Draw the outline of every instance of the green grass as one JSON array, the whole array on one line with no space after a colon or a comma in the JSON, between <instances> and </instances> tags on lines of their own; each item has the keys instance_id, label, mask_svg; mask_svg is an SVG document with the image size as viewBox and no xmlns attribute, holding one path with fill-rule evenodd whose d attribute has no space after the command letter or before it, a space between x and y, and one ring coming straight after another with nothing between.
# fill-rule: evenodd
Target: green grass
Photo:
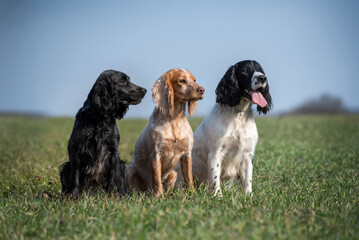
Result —
<instances>
[{"instance_id":1,"label":"green grass","mask_svg":"<svg viewBox=\"0 0 359 240\"><path fill-rule=\"evenodd\" d=\"M359 239L359 116L307 116L309 117L260 118L256 120L260 138L257 146L254 164L253 185L254 193L252 197L245 196L239 184L229 191L225 191L223 198L212 197L201 188L194 194L182 189L166 197L166 199L158 199L145 195L120 198L101 194L85 197L77 201L62 197L58 173L58 166L67 160L67 142L73 126L73 119L63 118L37 119L15 118L0 118L0 239L154 239L203 239L207 238L222 239ZM130 161L136 139L147 124L147 120L123 120L118 123L121 136L120 150L122 160ZM194 130L202 119L190 119Z\"/></svg>"}]
</instances>

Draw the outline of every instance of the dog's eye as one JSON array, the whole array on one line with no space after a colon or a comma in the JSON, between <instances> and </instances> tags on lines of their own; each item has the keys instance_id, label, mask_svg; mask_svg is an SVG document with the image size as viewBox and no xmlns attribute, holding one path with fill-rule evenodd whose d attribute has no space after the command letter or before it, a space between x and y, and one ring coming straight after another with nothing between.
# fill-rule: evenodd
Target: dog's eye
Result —
<instances>
[{"instance_id":1,"label":"dog's eye","mask_svg":"<svg viewBox=\"0 0 359 240\"><path fill-rule=\"evenodd\" d=\"M122 85L126 85L127 83L127 81L126 80L123 80L119 81L119 84Z\"/></svg>"},{"instance_id":2,"label":"dog's eye","mask_svg":"<svg viewBox=\"0 0 359 240\"><path fill-rule=\"evenodd\" d=\"M243 70L242 68L242 74L247 74L248 72L248 68L244 68Z\"/></svg>"},{"instance_id":3,"label":"dog's eye","mask_svg":"<svg viewBox=\"0 0 359 240\"><path fill-rule=\"evenodd\" d=\"M196 79L192 80L195 82L196 82Z\"/></svg>"},{"instance_id":4,"label":"dog's eye","mask_svg":"<svg viewBox=\"0 0 359 240\"><path fill-rule=\"evenodd\" d=\"M186 83L186 80L184 79L182 79L178 82L182 83Z\"/></svg>"}]
</instances>

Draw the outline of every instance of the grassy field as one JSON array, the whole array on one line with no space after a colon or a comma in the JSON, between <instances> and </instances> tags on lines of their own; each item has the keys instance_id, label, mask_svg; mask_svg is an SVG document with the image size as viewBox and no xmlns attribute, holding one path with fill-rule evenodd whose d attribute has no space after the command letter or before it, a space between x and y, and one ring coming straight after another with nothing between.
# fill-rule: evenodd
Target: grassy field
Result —
<instances>
[{"instance_id":1,"label":"grassy field","mask_svg":"<svg viewBox=\"0 0 359 240\"><path fill-rule=\"evenodd\" d=\"M76 201L61 197L58 166L67 160L67 142L72 129L73 119L64 118L34 119L4 117L0 119L0 239L169 239L314 239L359 239L359 116L308 116L310 117L258 118L257 123L260 136L254 163L253 188L254 192L252 197L245 196L239 184L229 191L225 191L223 198L211 197L200 188L195 195L182 189L171 195L167 195L165 200L142 195L122 198L104 195L89 196ZM121 136L120 150L122 160L130 161L136 140L148 121L142 120L123 120L118 123ZM191 119L191 125L195 129L202 119Z\"/></svg>"}]
</instances>

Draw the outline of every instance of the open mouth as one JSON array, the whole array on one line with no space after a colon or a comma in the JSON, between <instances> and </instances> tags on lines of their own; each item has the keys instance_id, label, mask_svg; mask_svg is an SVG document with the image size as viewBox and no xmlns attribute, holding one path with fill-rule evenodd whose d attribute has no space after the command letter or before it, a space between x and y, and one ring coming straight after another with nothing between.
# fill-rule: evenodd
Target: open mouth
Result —
<instances>
[{"instance_id":1,"label":"open mouth","mask_svg":"<svg viewBox=\"0 0 359 240\"><path fill-rule=\"evenodd\" d=\"M247 90L246 88L245 92L249 94L250 98L251 101L256 104L263 108L264 107L267 105L267 102L260 91L258 91L262 88L259 88L255 90Z\"/></svg>"}]
</instances>

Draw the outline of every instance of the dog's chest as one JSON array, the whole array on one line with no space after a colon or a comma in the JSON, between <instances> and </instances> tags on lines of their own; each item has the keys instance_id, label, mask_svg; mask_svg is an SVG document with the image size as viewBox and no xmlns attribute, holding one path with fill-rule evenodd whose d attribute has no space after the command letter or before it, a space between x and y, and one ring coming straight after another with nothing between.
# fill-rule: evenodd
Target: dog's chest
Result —
<instances>
[{"instance_id":1,"label":"dog's chest","mask_svg":"<svg viewBox=\"0 0 359 240\"><path fill-rule=\"evenodd\" d=\"M165 135L166 137L162 138L162 140L158 150L160 152L162 165L162 171L165 172L172 169L176 166L178 162L185 154L189 154L191 152L191 148L193 143L193 134L188 134L190 126L185 125L181 128L177 128L175 129L171 128L167 128Z\"/></svg>"},{"instance_id":2,"label":"dog's chest","mask_svg":"<svg viewBox=\"0 0 359 240\"><path fill-rule=\"evenodd\" d=\"M242 121L238 121L228 127L228 131L223 139L221 149L222 158L221 167L221 176L224 178L231 178L237 176L241 165L241 163L244 157L244 153L248 152L253 154L258 137L254 121L247 121L249 122Z\"/></svg>"},{"instance_id":3,"label":"dog's chest","mask_svg":"<svg viewBox=\"0 0 359 240\"><path fill-rule=\"evenodd\" d=\"M118 147L119 136L117 128L112 127L110 128L101 128L96 131L94 135L98 137L92 137L92 145L91 149L92 153L91 152L92 159L91 164L89 164L86 170L86 173L91 175L97 182L103 181L104 175L107 170L112 153L116 151L117 145Z\"/></svg>"},{"instance_id":4,"label":"dog's chest","mask_svg":"<svg viewBox=\"0 0 359 240\"><path fill-rule=\"evenodd\" d=\"M162 160L162 171L165 172L174 168L178 163L182 157L190 151L189 148L189 144L187 139L178 139L174 140L170 139L167 139L165 144L164 145L162 150L164 150L161 158Z\"/></svg>"}]
</instances>

